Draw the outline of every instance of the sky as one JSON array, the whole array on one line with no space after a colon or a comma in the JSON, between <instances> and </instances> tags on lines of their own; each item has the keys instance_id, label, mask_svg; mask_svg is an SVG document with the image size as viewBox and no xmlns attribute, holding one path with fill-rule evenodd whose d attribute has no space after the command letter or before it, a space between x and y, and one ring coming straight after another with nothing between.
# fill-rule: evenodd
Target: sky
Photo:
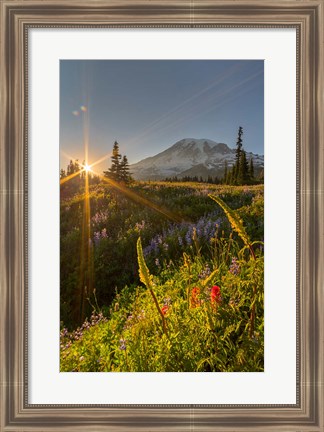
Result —
<instances>
[{"instance_id":1,"label":"sky","mask_svg":"<svg viewBox=\"0 0 324 432\"><path fill-rule=\"evenodd\" d=\"M243 127L243 146L245 150L260 154L264 154L264 64L261 60L60 60L60 166L65 169L70 159L78 159L81 163L85 158L85 142L88 148L88 165L106 156L103 161L96 166L96 171L101 172L110 168L110 156L114 142L118 141L121 155L126 155L130 164L159 153L184 138L209 139L227 144L231 148L235 148L239 126Z\"/></svg>"}]
</instances>

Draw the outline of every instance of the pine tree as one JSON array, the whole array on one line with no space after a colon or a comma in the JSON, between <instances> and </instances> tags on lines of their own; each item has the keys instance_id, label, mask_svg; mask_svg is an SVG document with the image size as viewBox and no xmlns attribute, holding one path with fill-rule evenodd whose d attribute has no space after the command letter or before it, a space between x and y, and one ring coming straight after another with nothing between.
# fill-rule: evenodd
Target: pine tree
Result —
<instances>
[{"instance_id":1,"label":"pine tree","mask_svg":"<svg viewBox=\"0 0 324 432\"><path fill-rule=\"evenodd\" d=\"M259 181L263 183L264 181L264 169L262 169L259 173L257 177Z\"/></svg>"},{"instance_id":2,"label":"pine tree","mask_svg":"<svg viewBox=\"0 0 324 432\"><path fill-rule=\"evenodd\" d=\"M253 183L255 179L254 176L254 168L253 159L251 156L249 164L249 173L250 181Z\"/></svg>"},{"instance_id":3,"label":"pine tree","mask_svg":"<svg viewBox=\"0 0 324 432\"><path fill-rule=\"evenodd\" d=\"M120 180L126 182L124 183L128 183L131 179L131 176L129 170L129 165L128 160L126 155L124 155L121 162L120 163Z\"/></svg>"},{"instance_id":4,"label":"pine tree","mask_svg":"<svg viewBox=\"0 0 324 432\"><path fill-rule=\"evenodd\" d=\"M114 144L111 159L112 163L110 169L109 167L108 171L104 171L104 175L113 179L114 180L119 181L120 179L120 164L121 166L120 160L122 156L119 152L119 145L117 141L115 141Z\"/></svg>"},{"instance_id":5,"label":"pine tree","mask_svg":"<svg viewBox=\"0 0 324 432\"><path fill-rule=\"evenodd\" d=\"M84 180L86 175L86 173L84 169L83 169L80 174L81 180ZM85 160L83 160L82 165L84 168L86 164Z\"/></svg>"},{"instance_id":6,"label":"pine tree","mask_svg":"<svg viewBox=\"0 0 324 432\"><path fill-rule=\"evenodd\" d=\"M74 163L74 173L78 173L80 174L75 177L74 182L78 185L80 184L80 180L81 176L80 171L81 171L80 169L80 165L78 159L76 159Z\"/></svg>"},{"instance_id":7,"label":"pine tree","mask_svg":"<svg viewBox=\"0 0 324 432\"><path fill-rule=\"evenodd\" d=\"M224 175L223 179L223 183L226 184L228 183L228 165L226 160L225 159Z\"/></svg>"},{"instance_id":8,"label":"pine tree","mask_svg":"<svg viewBox=\"0 0 324 432\"><path fill-rule=\"evenodd\" d=\"M232 183L235 184L239 183L238 181L240 166L240 161L242 153L242 149L243 145L242 142L243 128L240 126L239 128L237 141L236 145L235 164L233 168L233 170Z\"/></svg>"},{"instance_id":9,"label":"pine tree","mask_svg":"<svg viewBox=\"0 0 324 432\"><path fill-rule=\"evenodd\" d=\"M81 181L80 180L80 166L77 158L74 162L71 158L66 170L62 169L60 171L60 178L61 180L66 177L70 180L67 182L64 181L61 185L61 190L60 190L63 195L61 196L68 196L74 193L79 189Z\"/></svg>"},{"instance_id":10,"label":"pine tree","mask_svg":"<svg viewBox=\"0 0 324 432\"><path fill-rule=\"evenodd\" d=\"M246 184L249 182L249 167L248 162L246 156L246 152L243 150L241 150L241 153L239 167L237 179L237 183L241 185Z\"/></svg>"},{"instance_id":11,"label":"pine tree","mask_svg":"<svg viewBox=\"0 0 324 432\"><path fill-rule=\"evenodd\" d=\"M67 174L68 176L74 173L75 171L75 169L74 164L72 160L70 160L70 162L68 166L67 167Z\"/></svg>"},{"instance_id":12,"label":"pine tree","mask_svg":"<svg viewBox=\"0 0 324 432\"><path fill-rule=\"evenodd\" d=\"M235 172L235 167L234 164L232 168L227 175L227 184L231 185L234 184L234 179L235 175L234 170Z\"/></svg>"},{"instance_id":13,"label":"pine tree","mask_svg":"<svg viewBox=\"0 0 324 432\"><path fill-rule=\"evenodd\" d=\"M240 157L243 145L242 142L243 128L240 126L239 128L237 141L236 146L236 161L237 163L240 159Z\"/></svg>"},{"instance_id":14,"label":"pine tree","mask_svg":"<svg viewBox=\"0 0 324 432\"><path fill-rule=\"evenodd\" d=\"M133 179L129 171L129 163L126 155L122 156L119 151L119 145L117 141L115 141L113 148L111 159L112 163L108 171L104 171L104 175L118 182L123 182L128 183Z\"/></svg>"},{"instance_id":15,"label":"pine tree","mask_svg":"<svg viewBox=\"0 0 324 432\"><path fill-rule=\"evenodd\" d=\"M80 179L80 177L76 175L76 174L80 172L80 166L77 158L75 161L71 160L70 161L69 165L67 167L66 175L69 176L73 174L72 180L73 184L78 184Z\"/></svg>"}]
</instances>

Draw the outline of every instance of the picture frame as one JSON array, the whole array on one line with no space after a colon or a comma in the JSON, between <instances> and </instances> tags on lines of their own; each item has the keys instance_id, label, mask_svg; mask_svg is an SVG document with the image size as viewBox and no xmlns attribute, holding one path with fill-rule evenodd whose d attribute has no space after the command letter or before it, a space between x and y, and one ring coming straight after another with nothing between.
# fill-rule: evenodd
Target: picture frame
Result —
<instances>
[{"instance_id":1,"label":"picture frame","mask_svg":"<svg viewBox=\"0 0 324 432\"><path fill-rule=\"evenodd\" d=\"M323 64L324 0L287 0L279 2L271 0L224 0L166 1L162 3L156 0L77 2L73 0L46 1L30 0L3 0L1 4L1 111L0 121L1 159L1 336L0 340L1 406L0 430L4 432L17 430L36 431L141 431L145 430L166 431L262 431L266 430L287 431L324 431L323 410L323 312L323 227L323 125ZM28 285L28 246L27 242L28 224L28 72L28 30L37 27L49 28L98 27L175 27L200 29L205 27L238 28L295 28L297 33L297 195L297 299L297 403L293 405L120 405L113 406L79 405L33 405L28 403Z\"/></svg>"}]
</instances>

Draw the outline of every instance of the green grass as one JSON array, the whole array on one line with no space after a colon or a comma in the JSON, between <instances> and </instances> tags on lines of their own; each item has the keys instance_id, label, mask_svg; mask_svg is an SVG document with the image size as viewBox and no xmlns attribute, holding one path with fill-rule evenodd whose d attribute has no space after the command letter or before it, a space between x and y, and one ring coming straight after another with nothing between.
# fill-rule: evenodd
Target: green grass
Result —
<instances>
[{"instance_id":1,"label":"green grass","mask_svg":"<svg viewBox=\"0 0 324 432\"><path fill-rule=\"evenodd\" d=\"M137 231L136 235L139 279L143 283L126 285L116 293L110 305L102 308L97 305L92 317L84 323L82 327L73 332L61 329L61 371L183 372L232 372L263 371L264 356L263 269L264 260L262 242L250 237L252 231L247 224L258 220L262 207L259 194L248 205L239 206L236 212L217 197L217 203L231 215L231 230L217 229L205 249L194 230L192 236L192 243L177 259L163 258L160 265L148 267ZM99 309L105 310L105 317L100 313ZM232 194L237 192L237 187L231 189ZM213 206L218 205L207 197ZM236 200L242 200L239 192ZM243 231L244 241L240 238ZM133 251L136 255L136 243ZM240 232L236 235L238 225ZM94 296L92 305L96 304ZM244 221L249 222L243 227ZM148 193L153 193L149 187Z\"/></svg>"}]
</instances>

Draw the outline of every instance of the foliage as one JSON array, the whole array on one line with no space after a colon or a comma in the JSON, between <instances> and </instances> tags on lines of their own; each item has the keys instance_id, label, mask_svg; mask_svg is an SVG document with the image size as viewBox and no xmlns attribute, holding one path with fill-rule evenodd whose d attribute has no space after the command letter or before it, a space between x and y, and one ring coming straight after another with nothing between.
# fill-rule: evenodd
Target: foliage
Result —
<instances>
[{"instance_id":1,"label":"foliage","mask_svg":"<svg viewBox=\"0 0 324 432\"><path fill-rule=\"evenodd\" d=\"M73 331L69 331L62 321L61 342L61 371L172 371L176 372L183 371L263 371L263 261L262 228L254 232L252 221L259 222L263 215L263 199L261 186L245 188L212 185L206 192L203 185L170 185L154 182L133 185L133 190L156 200L161 205L168 203L173 212L185 209L186 217L196 215L195 222L174 223L128 200L122 205L122 197L115 195L111 189L101 186L91 190L91 200L95 213L92 218L94 233L94 247L97 265L111 248L118 255L119 277L122 281L118 289L114 291L109 304L102 303L98 296L98 289L88 297L93 316ZM135 274L131 283L126 283L120 270L132 257L135 261ZM158 235L161 239L156 250L145 254L142 244L150 244L150 239ZM76 197L63 205L63 215L67 204L70 208L79 206L81 198ZM72 232L68 229L68 220L63 218L63 227L66 231L67 243L73 240ZM215 221L214 228L203 232L211 217ZM103 261L100 271L107 267L110 272L112 261ZM185 231L191 225L190 236L191 242L186 244ZM254 246L255 256L246 253L247 245ZM78 211L71 218L77 223ZM200 205L206 209L206 214L200 212ZM224 217L223 210L229 219L229 225ZM118 240L118 248L111 247ZM182 245L178 242L181 233ZM216 201L222 208L214 206Z\"/></svg>"},{"instance_id":2,"label":"foliage","mask_svg":"<svg viewBox=\"0 0 324 432\"><path fill-rule=\"evenodd\" d=\"M237 232L240 237L243 241L245 245L246 246L250 249L253 256L254 258L254 253L252 248L250 239L249 238L243 225L243 221L242 221L237 213L228 206L227 206L225 202L221 200L221 198L214 195L209 195L211 199L212 199L220 205L224 211L230 223L233 230Z\"/></svg>"},{"instance_id":3,"label":"foliage","mask_svg":"<svg viewBox=\"0 0 324 432\"><path fill-rule=\"evenodd\" d=\"M119 180L120 178L120 160L122 156L119 152L119 145L117 141L115 141L114 144L112 152L111 161L112 161L111 166L108 170L104 172L105 176L110 177L115 180Z\"/></svg>"},{"instance_id":4,"label":"foliage","mask_svg":"<svg viewBox=\"0 0 324 432\"><path fill-rule=\"evenodd\" d=\"M224 171L223 184L236 185L246 185L251 184L262 183L263 179L259 178L258 181L255 177L253 161L252 156L249 162L247 159L246 153L243 147L243 141L242 137L243 133L243 129L240 125L238 132L238 136L236 145L235 158L235 162L230 170L228 167L226 160L225 162Z\"/></svg>"},{"instance_id":5,"label":"foliage","mask_svg":"<svg viewBox=\"0 0 324 432\"><path fill-rule=\"evenodd\" d=\"M116 140L113 147L111 159L112 163L108 171L104 171L104 176L110 178L115 181L127 183L132 180L129 170L129 165L128 160L126 155L122 156L119 151L119 145Z\"/></svg>"},{"instance_id":6,"label":"foliage","mask_svg":"<svg viewBox=\"0 0 324 432\"><path fill-rule=\"evenodd\" d=\"M263 186L240 187L186 183L141 182L130 185L129 190L136 196L144 198L160 209L167 208L169 214L176 216L183 222L177 222L149 207L144 206L105 184L91 185L89 194L91 245L93 253L94 285L99 306L107 309L114 300L116 293L122 291L125 285L134 286L140 282L137 269L136 243L140 234L142 240L144 257L151 272L161 272L163 268L171 263L175 265L182 260L184 252L192 258L197 252L204 258L214 254L216 259L220 259L213 239L220 235L224 238L231 236L231 227L221 209L208 197L209 193L219 196L232 209L237 209L245 225L251 241L263 240ZM76 310L76 295L80 279L80 266L84 201L84 192L81 187L71 198L61 200L60 229L61 233L60 253L61 319L70 330L82 324L74 318L79 315ZM88 303L85 311L86 315L91 314L91 307ZM87 299L93 294L88 290L86 294Z\"/></svg>"},{"instance_id":7,"label":"foliage","mask_svg":"<svg viewBox=\"0 0 324 432\"><path fill-rule=\"evenodd\" d=\"M61 201L72 197L80 192L84 186L85 172L84 168L85 164L85 161L80 165L78 159L74 160L71 160L67 166L66 170L62 169L60 171L60 197ZM99 177L92 172L90 170L87 174L88 181L90 185L97 185L99 182Z\"/></svg>"}]
</instances>

